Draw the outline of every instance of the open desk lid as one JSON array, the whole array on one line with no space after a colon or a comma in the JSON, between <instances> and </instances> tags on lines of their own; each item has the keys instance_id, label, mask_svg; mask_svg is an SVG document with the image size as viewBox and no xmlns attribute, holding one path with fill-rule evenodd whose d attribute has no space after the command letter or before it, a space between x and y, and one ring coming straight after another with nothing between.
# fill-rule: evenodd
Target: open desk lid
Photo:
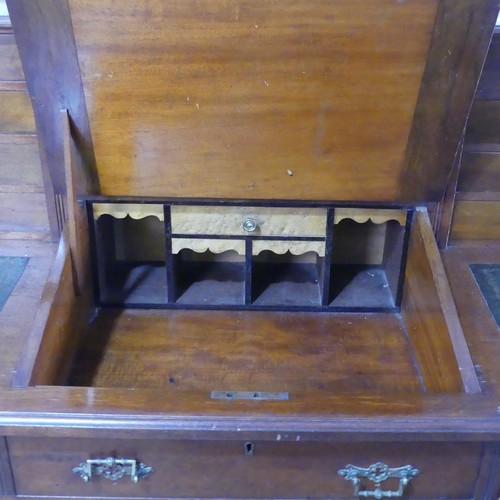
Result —
<instances>
[{"instance_id":1,"label":"open desk lid","mask_svg":"<svg viewBox=\"0 0 500 500\"><path fill-rule=\"evenodd\" d=\"M438 200L442 197L462 133L495 22L497 0L279 0L143 0L123 3L110 0L15 0L8 3L56 193L64 188L57 141L60 132L56 114L61 106L68 108L91 168L95 165L102 195L209 197L213 198L398 201L410 202Z\"/></svg>"}]
</instances>

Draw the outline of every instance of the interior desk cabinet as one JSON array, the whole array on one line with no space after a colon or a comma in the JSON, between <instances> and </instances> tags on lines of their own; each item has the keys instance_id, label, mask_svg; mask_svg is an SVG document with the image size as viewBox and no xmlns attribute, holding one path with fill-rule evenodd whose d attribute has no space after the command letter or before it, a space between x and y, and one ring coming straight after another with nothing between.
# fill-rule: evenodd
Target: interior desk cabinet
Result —
<instances>
[{"instance_id":1,"label":"interior desk cabinet","mask_svg":"<svg viewBox=\"0 0 500 500\"><path fill-rule=\"evenodd\" d=\"M499 367L492 354L499 351L500 338L489 337L488 349L479 340L487 333L462 328L435 238L447 186L499 7L495 0L293 0L116 1L110 0L11 0L8 5L35 112L48 188L61 232L60 245L31 334L10 389L2 391L0 402L0 492L7 496L59 498L320 498L497 499L500 480ZM480 365L489 378L481 381L475 367Z\"/></svg>"}]
</instances>

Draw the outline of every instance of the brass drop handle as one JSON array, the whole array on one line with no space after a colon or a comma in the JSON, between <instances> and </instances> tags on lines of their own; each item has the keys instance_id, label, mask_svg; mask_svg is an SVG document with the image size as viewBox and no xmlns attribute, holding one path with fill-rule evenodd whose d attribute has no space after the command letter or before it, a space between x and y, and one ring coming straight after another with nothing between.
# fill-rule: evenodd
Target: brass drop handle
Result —
<instances>
[{"instance_id":1,"label":"brass drop handle","mask_svg":"<svg viewBox=\"0 0 500 500\"><path fill-rule=\"evenodd\" d=\"M421 473L419 470L410 465L397 468L390 468L386 463L378 462L366 468L363 468L348 464L344 469L340 469L337 473L347 480L352 482L354 486L354 495L357 497L372 497L378 500L383 498L402 497L404 493L404 489L413 478ZM394 478L399 479L399 489L394 491L381 489L381 483L390 478ZM361 479L367 479L374 483L375 490L360 490L361 483Z\"/></svg>"},{"instance_id":2,"label":"brass drop handle","mask_svg":"<svg viewBox=\"0 0 500 500\"><path fill-rule=\"evenodd\" d=\"M71 472L78 474L84 482L88 482L93 475L100 475L112 481L116 481L126 476L130 476L132 482L137 483L142 478L153 472L152 467L148 466L133 459L125 459L108 457L104 459L90 459L85 462L80 463L78 466L73 468Z\"/></svg>"}]
</instances>

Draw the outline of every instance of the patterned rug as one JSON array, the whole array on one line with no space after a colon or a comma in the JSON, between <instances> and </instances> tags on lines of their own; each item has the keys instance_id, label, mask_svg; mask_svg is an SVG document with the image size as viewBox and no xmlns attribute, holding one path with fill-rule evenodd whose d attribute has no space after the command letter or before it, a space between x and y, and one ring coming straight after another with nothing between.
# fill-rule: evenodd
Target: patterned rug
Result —
<instances>
[{"instance_id":1,"label":"patterned rug","mask_svg":"<svg viewBox=\"0 0 500 500\"><path fill-rule=\"evenodd\" d=\"M484 298L498 325L500 327L500 264L471 264L470 267Z\"/></svg>"},{"instance_id":2,"label":"patterned rug","mask_svg":"<svg viewBox=\"0 0 500 500\"><path fill-rule=\"evenodd\" d=\"M1 311L19 279L21 276L28 262L29 258L25 257L6 257L0 256L0 311Z\"/></svg>"}]
</instances>

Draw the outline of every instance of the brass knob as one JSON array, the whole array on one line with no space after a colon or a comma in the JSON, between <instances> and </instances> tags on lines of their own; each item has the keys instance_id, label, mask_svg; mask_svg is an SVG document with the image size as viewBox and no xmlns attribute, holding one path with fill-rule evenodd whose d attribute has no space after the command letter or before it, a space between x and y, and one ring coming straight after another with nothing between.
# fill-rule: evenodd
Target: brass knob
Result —
<instances>
[{"instance_id":1,"label":"brass knob","mask_svg":"<svg viewBox=\"0 0 500 500\"><path fill-rule=\"evenodd\" d=\"M257 223L254 219L250 218L249 218L245 220L243 224L243 229L247 232L254 232L257 228Z\"/></svg>"}]
</instances>

